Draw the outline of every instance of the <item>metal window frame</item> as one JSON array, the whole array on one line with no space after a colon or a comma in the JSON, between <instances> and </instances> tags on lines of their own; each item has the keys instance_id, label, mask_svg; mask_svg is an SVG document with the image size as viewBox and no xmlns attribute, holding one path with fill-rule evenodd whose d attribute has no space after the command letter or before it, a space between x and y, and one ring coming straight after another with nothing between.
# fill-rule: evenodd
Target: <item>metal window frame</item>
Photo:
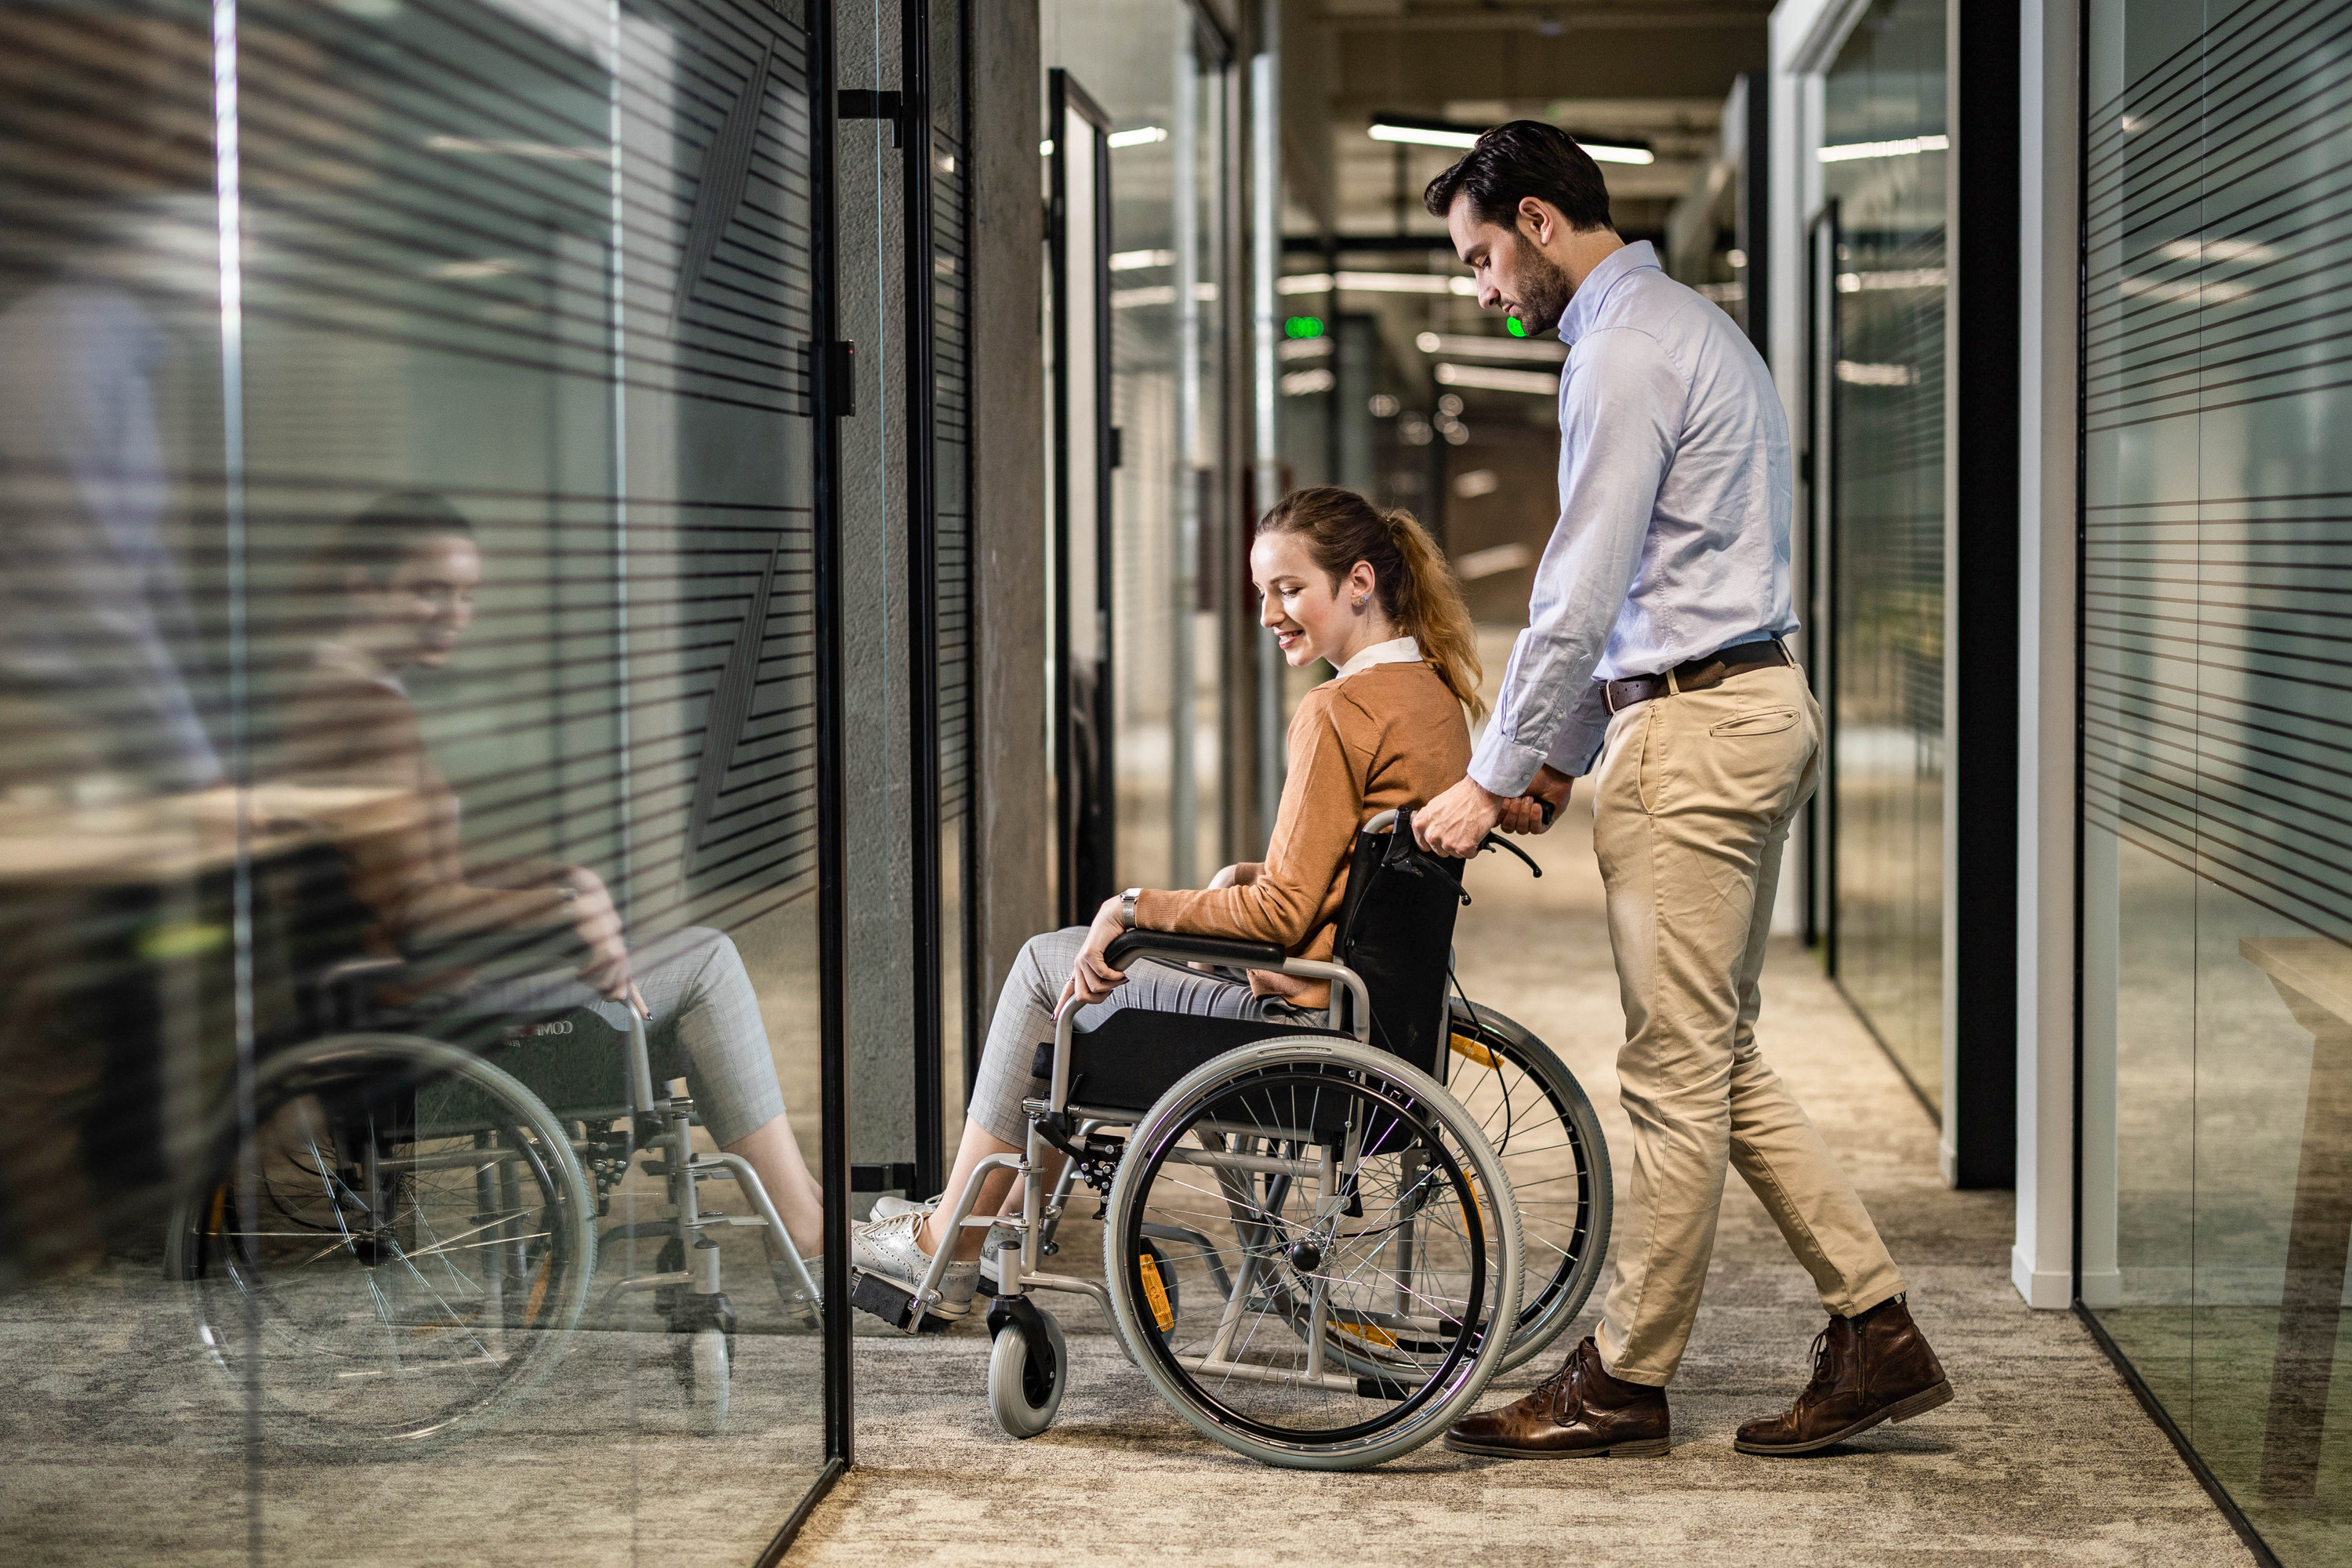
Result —
<instances>
[{"instance_id":1,"label":"metal window frame","mask_svg":"<svg viewBox=\"0 0 2352 1568\"><path fill-rule=\"evenodd\" d=\"M1052 131L1047 208L1048 312L1055 357L1049 394L1054 437L1051 557L1053 565L1051 717L1056 790L1056 908L1060 925L1077 924L1087 890L1078 887L1081 833L1075 742L1075 686L1072 658L1070 383L1067 366L1072 323L1067 234L1068 162L1062 128L1073 113L1093 130L1095 433L1095 600L1099 619L1093 710L1098 742L1094 796L1099 806L1100 837L1094 847L1101 866L1116 868L1116 837L1112 602L1115 590L1110 469L1111 382L1108 255L1111 239L1109 116L1064 67L1048 72L1048 124Z\"/></svg>"}]
</instances>

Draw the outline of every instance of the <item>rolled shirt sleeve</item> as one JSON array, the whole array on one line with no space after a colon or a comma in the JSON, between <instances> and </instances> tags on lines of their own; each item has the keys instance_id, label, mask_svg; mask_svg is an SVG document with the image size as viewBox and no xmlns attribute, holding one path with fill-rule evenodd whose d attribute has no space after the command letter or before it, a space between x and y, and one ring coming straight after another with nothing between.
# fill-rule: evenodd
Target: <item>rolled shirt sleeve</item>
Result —
<instances>
[{"instance_id":1,"label":"rolled shirt sleeve","mask_svg":"<svg viewBox=\"0 0 2352 1568\"><path fill-rule=\"evenodd\" d=\"M1560 398L1560 516L1536 571L1528 627L1517 637L1504 676L1497 707L1475 749L1468 776L1496 795L1519 795L1546 763L1573 775L1590 771L1609 717L1592 689L1592 678L1633 585L1660 489L1680 442L1687 388L1658 339L1636 328L1616 328L1594 332L1577 344L1563 378Z\"/></svg>"}]
</instances>

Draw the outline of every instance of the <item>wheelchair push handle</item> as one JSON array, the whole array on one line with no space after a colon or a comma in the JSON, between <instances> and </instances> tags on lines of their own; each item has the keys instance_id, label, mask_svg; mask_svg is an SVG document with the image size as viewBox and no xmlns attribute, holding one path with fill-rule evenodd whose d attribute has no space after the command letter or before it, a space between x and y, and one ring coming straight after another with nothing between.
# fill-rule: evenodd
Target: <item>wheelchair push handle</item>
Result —
<instances>
[{"instance_id":1,"label":"wheelchair push handle","mask_svg":"<svg viewBox=\"0 0 2352 1568\"><path fill-rule=\"evenodd\" d=\"M1409 834L1412 808L1387 810L1378 814L1364 825L1362 831L1369 833L1396 833L1401 824ZM1489 832L1479 846L1478 854L1499 849L1517 858L1537 879L1544 875L1542 868L1529 855L1507 839ZM1416 847L1391 851L1391 860L1425 859L1425 854ZM1549 802L1542 802L1541 806L1546 826L1549 826L1556 810Z\"/></svg>"}]
</instances>

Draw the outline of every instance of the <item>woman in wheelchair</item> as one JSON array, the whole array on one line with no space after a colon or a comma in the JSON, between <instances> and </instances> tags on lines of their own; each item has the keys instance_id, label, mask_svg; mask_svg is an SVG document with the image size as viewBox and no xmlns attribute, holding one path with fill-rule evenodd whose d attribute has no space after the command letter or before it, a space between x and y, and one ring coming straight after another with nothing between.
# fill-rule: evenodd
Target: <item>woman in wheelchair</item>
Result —
<instances>
[{"instance_id":1,"label":"woman in wheelchair","mask_svg":"<svg viewBox=\"0 0 2352 1568\"><path fill-rule=\"evenodd\" d=\"M468 627L484 568L471 524L441 497L413 491L384 497L340 528L322 557L328 627L285 713L282 771L299 782L394 789L403 809L338 842L372 954L404 959L397 1000L452 1000L467 1012L547 1014L591 1006L625 1030L629 1008L646 1017L656 1080L686 1075L712 1140L753 1166L798 1250L812 1261L823 1244L821 1194L792 1136L756 994L733 942L719 931L690 927L633 952L607 887L591 868L549 862L467 863L460 857L459 799L431 760L402 674L446 665ZM568 934L587 955L580 965L512 977L484 977L467 951Z\"/></svg>"},{"instance_id":2,"label":"woman in wheelchair","mask_svg":"<svg viewBox=\"0 0 2352 1568\"><path fill-rule=\"evenodd\" d=\"M1404 510L1381 511L1354 491L1328 487L1293 491L1264 518L1250 555L1265 625L1295 668L1326 658L1338 673L1303 699L1287 733L1287 778L1265 861L1224 868L1203 890L1134 890L1105 902L1091 924L1045 933L1027 942L1000 993L947 1193L960 1194L983 1160L1024 1148L1027 1123L1023 1102L1045 1092L1031 1068L1037 1043L1052 1038L1060 1006L1078 1003L1077 1027L1090 1029L1119 1007L1289 1023L1328 1006L1328 984L1252 970L1245 980L1147 959L1121 973L1106 963L1105 949L1129 926L1276 943L1296 958L1330 957L1359 826L1383 811L1424 803L1462 775L1472 749L1465 711L1482 712L1473 626L1451 570L1425 531ZM945 1242L935 1205L883 1200L854 1231L854 1268L914 1293ZM992 1233L963 1229L930 1312L952 1320L969 1314ZM1014 1177L1000 1166L985 1173L976 1213L998 1213Z\"/></svg>"}]
</instances>

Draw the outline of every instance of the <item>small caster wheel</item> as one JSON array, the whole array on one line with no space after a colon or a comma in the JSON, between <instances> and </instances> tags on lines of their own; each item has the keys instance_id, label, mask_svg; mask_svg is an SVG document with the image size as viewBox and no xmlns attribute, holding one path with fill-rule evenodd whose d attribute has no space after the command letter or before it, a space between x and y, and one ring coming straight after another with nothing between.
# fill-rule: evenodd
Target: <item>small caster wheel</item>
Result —
<instances>
[{"instance_id":1,"label":"small caster wheel","mask_svg":"<svg viewBox=\"0 0 2352 1568\"><path fill-rule=\"evenodd\" d=\"M1025 1309L1008 1312L996 1333L990 1358L987 1383L992 1413L1001 1430L1014 1438L1027 1438L1044 1432L1055 1418L1067 1382L1068 1358L1061 1326L1050 1313L1023 1301Z\"/></svg>"},{"instance_id":2,"label":"small caster wheel","mask_svg":"<svg viewBox=\"0 0 2352 1568\"><path fill-rule=\"evenodd\" d=\"M700 1436L717 1436L724 1434L728 1418L730 1387L730 1357L727 1332L716 1326L698 1329L690 1336L690 1373L689 1386L694 1430Z\"/></svg>"}]
</instances>

